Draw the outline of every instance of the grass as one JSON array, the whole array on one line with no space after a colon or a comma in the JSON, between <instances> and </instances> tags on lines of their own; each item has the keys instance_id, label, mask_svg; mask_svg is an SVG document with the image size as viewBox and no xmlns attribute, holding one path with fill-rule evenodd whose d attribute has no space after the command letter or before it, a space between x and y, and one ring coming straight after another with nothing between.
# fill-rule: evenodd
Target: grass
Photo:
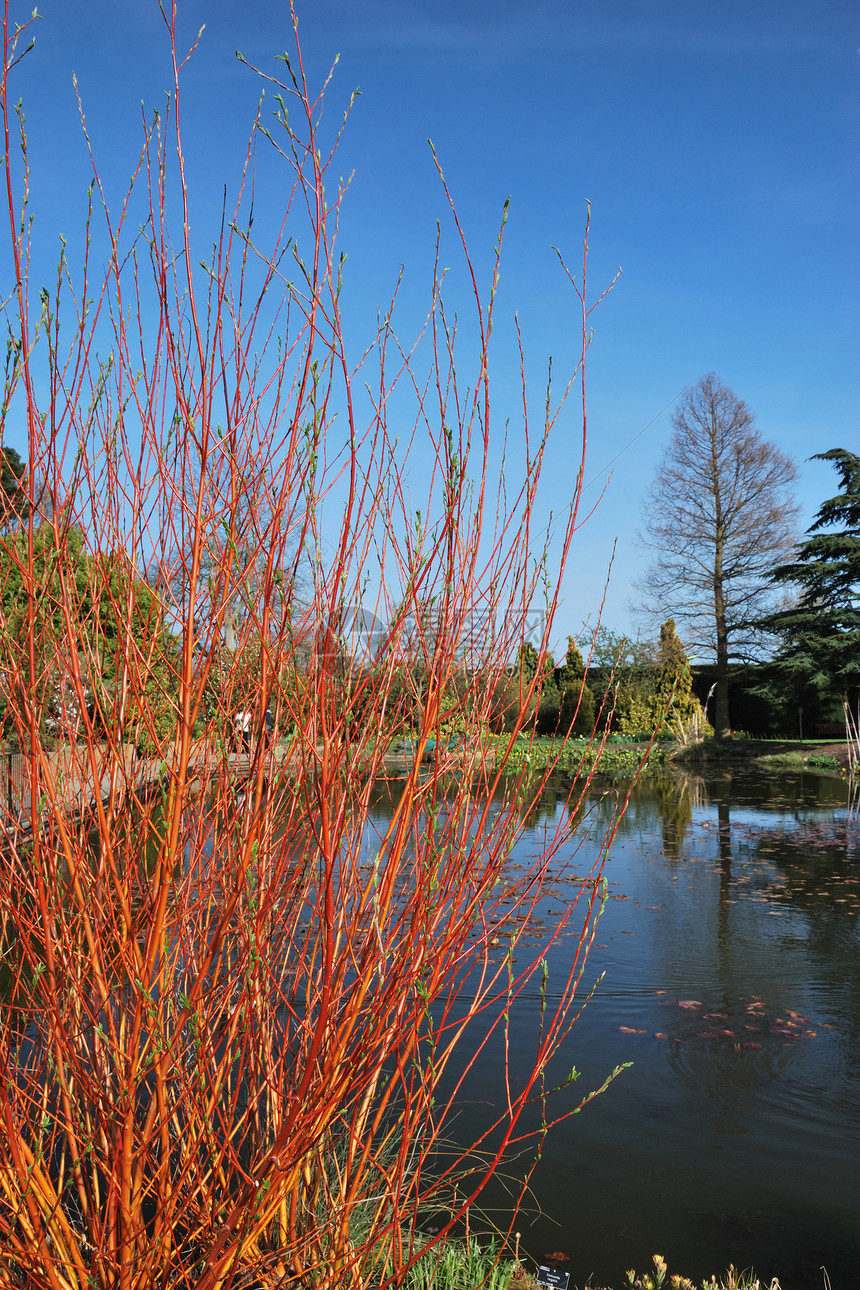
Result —
<instances>
[{"instance_id":1,"label":"grass","mask_svg":"<svg viewBox=\"0 0 860 1290\"><path fill-rule=\"evenodd\" d=\"M476 1237L463 1242L449 1242L437 1249L424 1254L410 1269L402 1284L402 1290L540 1290L540 1285L518 1260L502 1257L499 1245L492 1241L482 1246ZM744 1290L781 1290L779 1281L775 1278L765 1284L752 1270L737 1272L732 1264L720 1280L714 1275L698 1284L680 1274L669 1274L666 1261L660 1254L654 1254L652 1270L640 1274L630 1269L625 1275L624 1290L700 1290ZM581 1290L614 1290L613 1286L595 1286L590 1280Z\"/></svg>"},{"instance_id":2,"label":"grass","mask_svg":"<svg viewBox=\"0 0 860 1290\"><path fill-rule=\"evenodd\" d=\"M533 1277L525 1272L517 1260L502 1257L495 1241L483 1246L473 1237L465 1242L451 1242L426 1253L410 1268L402 1285L402 1290L537 1290L537 1283Z\"/></svg>"},{"instance_id":3,"label":"grass","mask_svg":"<svg viewBox=\"0 0 860 1290\"><path fill-rule=\"evenodd\" d=\"M807 756L798 751L758 756L755 760L757 764L768 769L801 770L807 768L832 770L840 768L837 759L827 755L815 754Z\"/></svg>"},{"instance_id":4,"label":"grass","mask_svg":"<svg viewBox=\"0 0 860 1290\"><path fill-rule=\"evenodd\" d=\"M635 773L641 767L647 748L647 743L628 742L622 743L610 742L601 750L584 739L576 738L560 741L550 737L536 737L532 740L522 739L515 744L507 758L506 765L513 770L519 770L526 766L536 770L542 769L553 760L558 770L578 777L594 773L606 775L626 775ZM654 743L647 754L646 767L653 770L663 767L667 761L668 744Z\"/></svg>"}]
</instances>

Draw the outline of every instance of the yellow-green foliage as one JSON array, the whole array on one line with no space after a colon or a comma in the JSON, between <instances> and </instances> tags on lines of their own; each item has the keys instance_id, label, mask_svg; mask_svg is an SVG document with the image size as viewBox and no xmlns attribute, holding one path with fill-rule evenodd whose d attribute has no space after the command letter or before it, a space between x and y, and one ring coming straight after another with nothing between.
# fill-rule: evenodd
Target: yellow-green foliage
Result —
<instances>
[{"instance_id":1,"label":"yellow-green foliage","mask_svg":"<svg viewBox=\"0 0 860 1290\"><path fill-rule=\"evenodd\" d=\"M660 727L670 733L704 721L700 702L692 692L692 675L685 649L676 633L674 620L670 618L660 628L660 640L653 669L618 687L615 730L631 737L649 735Z\"/></svg>"},{"instance_id":2,"label":"yellow-green foliage","mask_svg":"<svg viewBox=\"0 0 860 1290\"><path fill-rule=\"evenodd\" d=\"M635 737L653 732L657 719L654 696L620 688L617 696L615 729L619 734Z\"/></svg>"},{"instance_id":3,"label":"yellow-green foliage","mask_svg":"<svg viewBox=\"0 0 860 1290\"><path fill-rule=\"evenodd\" d=\"M673 722L685 723L702 711L699 701L692 693L692 676L686 651L676 632L674 620L670 617L661 627L656 661L658 672L654 699L658 716L667 711Z\"/></svg>"}]
</instances>

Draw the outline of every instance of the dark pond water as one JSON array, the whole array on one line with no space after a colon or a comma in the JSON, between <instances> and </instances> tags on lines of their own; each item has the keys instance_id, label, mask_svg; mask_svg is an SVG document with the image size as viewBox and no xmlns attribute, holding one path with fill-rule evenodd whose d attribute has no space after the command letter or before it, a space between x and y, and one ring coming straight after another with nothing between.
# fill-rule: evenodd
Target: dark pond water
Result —
<instances>
[{"instance_id":1,"label":"dark pond water","mask_svg":"<svg viewBox=\"0 0 860 1290\"><path fill-rule=\"evenodd\" d=\"M765 779L733 774L718 778L648 778L635 789L605 870L610 894L583 982L605 977L566 1043L561 1066L583 1073L568 1101L572 1104L622 1062L632 1062L602 1096L550 1134L534 1179L534 1213L520 1212L520 1225L528 1254L571 1272L571 1283L583 1285L589 1275L619 1285L627 1268L646 1269L655 1250L667 1257L669 1270L700 1278L727 1267L755 1267L761 1277L779 1276L783 1290L822 1286L824 1266L834 1289L860 1286L860 819L849 810L847 787L837 779L808 775ZM477 1067L463 1111L472 1127L503 1101L499 1062L490 1055ZM565 809L560 795L549 794L517 847L522 859ZM513 1037L529 1045L537 1000L532 996L513 1019ZM570 938L549 951L550 981L561 980ZM540 911L550 922L563 889ZM487 1203L504 1208L504 1193L498 1190Z\"/></svg>"}]
</instances>

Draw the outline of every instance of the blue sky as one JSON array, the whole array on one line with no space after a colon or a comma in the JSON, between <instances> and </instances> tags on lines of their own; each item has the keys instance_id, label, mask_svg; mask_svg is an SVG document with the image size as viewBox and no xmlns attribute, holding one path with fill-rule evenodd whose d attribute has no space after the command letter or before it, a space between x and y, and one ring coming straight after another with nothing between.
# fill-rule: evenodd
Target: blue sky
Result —
<instances>
[{"instance_id":1,"label":"blue sky","mask_svg":"<svg viewBox=\"0 0 860 1290\"><path fill-rule=\"evenodd\" d=\"M559 639L597 611L613 542L619 542L605 619L615 630L630 627L631 582L646 557L634 546L642 496L670 432L670 407L684 387L712 369L752 406L763 434L799 459L804 528L835 478L827 464L805 462L812 452L859 445L858 208L860 9L852 0L604 0L597 6L574 1L296 0L310 78L319 78L340 53L327 107L334 121L355 87L361 89L343 144L342 170L355 172L342 226L349 256L347 302L358 342L406 265L400 328L408 335L427 299L435 226L447 211L426 141L432 136L479 266L488 267L505 197L511 196L497 325L510 334L515 310L524 332L529 379L538 406L549 354L558 373L571 367L577 340L576 301L558 266L553 245L578 263L586 200L592 203L591 282L599 290L621 265L624 274L596 315L588 375L590 499L607 483L600 509L580 534L565 585ZM36 44L18 79L29 121L36 207L44 237L75 226L88 178L70 79L75 70L103 172L119 196L140 139L140 103L157 107L170 80L167 48L155 0L44 0ZM266 68L289 41L288 8L268 0L184 0L178 8L189 41L203 22L207 27L188 73L185 123L198 218L204 228L236 174L260 85L233 51ZM498 424L518 416L519 397L509 340L501 340L494 370ZM564 508L575 473L555 468L540 500L544 510ZM576 438L573 408L559 435ZM445 250L457 262L450 230Z\"/></svg>"}]
</instances>

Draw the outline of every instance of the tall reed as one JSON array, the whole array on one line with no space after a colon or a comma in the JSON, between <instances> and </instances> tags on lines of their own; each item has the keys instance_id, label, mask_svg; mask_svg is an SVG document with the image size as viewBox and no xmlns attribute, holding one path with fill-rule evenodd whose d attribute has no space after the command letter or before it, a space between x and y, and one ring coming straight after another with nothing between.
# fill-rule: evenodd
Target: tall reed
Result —
<instances>
[{"instance_id":1,"label":"tall reed","mask_svg":"<svg viewBox=\"0 0 860 1290\"><path fill-rule=\"evenodd\" d=\"M535 520L539 483L566 391L534 426L523 398L523 422L500 476L501 445L491 412L489 361L502 232L487 289L479 283L452 203L451 225L472 285L472 330L461 340L444 301L439 255L422 345L410 349L397 337L392 303L358 362L345 346L338 222L345 193L332 179L340 130L327 131L297 41L278 78L261 73L278 109L255 120L235 195L204 264L192 234L182 124L184 51L176 45L176 8L163 10L174 75L169 107L147 125L128 195L112 206L95 155L82 257L62 256L53 290L34 295L26 133L12 99L29 25L15 28L6 1L2 101L8 218L4 440L27 431L27 477L2 517L2 697L9 746L24 760L23 794L3 801L3 999L0 1023L0 1286L50 1290L395 1285L423 1253L422 1206L447 1203L438 1242L461 1220L502 1158L553 1122L545 1076L576 1015L576 989L600 904L600 858L557 932L578 928L576 961L537 1015L530 1070L476 1141L437 1155L476 1052L498 1039L507 1055L510 1007L544 971L520 938L495 962L492 924L502 908L527 920L568 847L571 825L560 827L524 873L506 866L522 820L551 768L512 787L498 808L498 775L542 672L520 694L505 670L541 608L543 657L578 519L582 464L563 466L576 484L550 559ZM255 158L273 148L282 161L281 227L265 250L255 240ZM386 825L375 825L374 794L392 745L408 740L405 775ZM511 733L498 746L486 735L503 678ZM583 267L575 284L582 323L580 388L589 328ZM579 453L584 458L587 422L582 388ZM457 1059L465 1031L471 1058Z\"/></svg>"}]
</instances>

